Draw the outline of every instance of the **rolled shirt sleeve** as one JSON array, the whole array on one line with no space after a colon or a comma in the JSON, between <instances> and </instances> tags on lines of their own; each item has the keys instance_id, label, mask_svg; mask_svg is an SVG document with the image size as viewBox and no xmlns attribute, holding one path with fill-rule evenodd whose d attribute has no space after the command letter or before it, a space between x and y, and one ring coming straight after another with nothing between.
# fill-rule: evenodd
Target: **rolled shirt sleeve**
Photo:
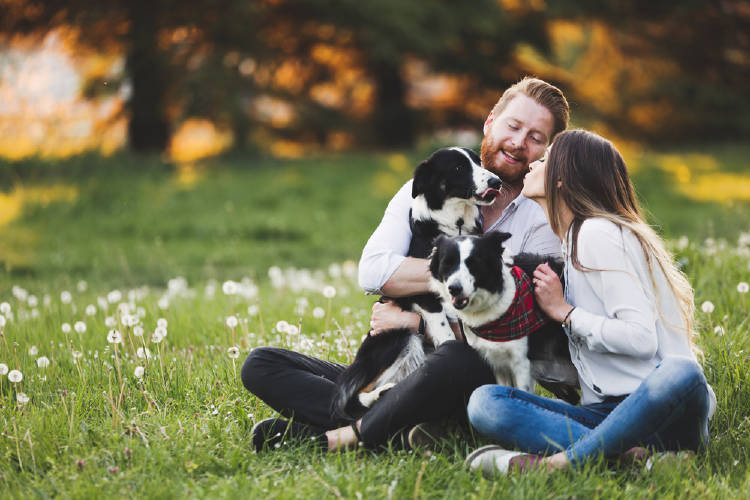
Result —
<instances>
[{"instance_id":1,"label":"rolled shirt sleeve","mask_svg":"<svg viewBox=\"0 0 750 500\"><path fill-rule=\"evenodd\" d=\"M410 180L402 187L390 201L378 226L371 236L363 249L358 268L358 280L360 287L368 293L381 294L382 287L406 258L411 240L412 235L409 222L409 213L412 201L411 193L412 189L412 181Z\"/></svg>"}]
</instances>

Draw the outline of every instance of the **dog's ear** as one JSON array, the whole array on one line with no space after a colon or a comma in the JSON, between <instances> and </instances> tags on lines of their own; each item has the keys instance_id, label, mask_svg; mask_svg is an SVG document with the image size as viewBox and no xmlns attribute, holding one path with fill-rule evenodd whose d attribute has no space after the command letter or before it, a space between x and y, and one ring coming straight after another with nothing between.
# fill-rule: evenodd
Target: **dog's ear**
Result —
<instances>
[{"instance_id":1,"label":"dog's ear","mask_svg":"<svg viewBox=\"0 0 750 500\"><path fill-rule=\"evenodd\" d=\"M503 243L511 237L510 233L498 231L491 231L482 238L489 242L489 244L497 248L503 247Z\"/></svg>"},{"instance_id":2,"label":"dog's ear","mask_svg":"<svg viewBox=\"0 0 750 500\"><path fill-rule=\"evenodd\" d=\"M474 163L478 166L481 166L481 159L477 153L473 150L468 148L461 148L471 159L473 163Z\"/></svg>"},{"instance_id":3,"label":"dog's ear","mask_svg":"<svg viewBox=\"0 0 750 500\"><path fill-rule=\"evenodd\" d=\"M420 163L415 170L412 186L412 198L416 198L417 196L426 192L428 188L428 183L429 175L427 171L430 167L428 158Z\"/></svg>"},{"instance_id":4,"label":"dog's ear","mask_svg":"<svg viewBox=\"0 0 750 500\"><path fill-rule=\"evenodd\" d=\"M433 247L431 252L428 258L430 260L429 267L431 273L433 277L438 278L438 274L440 262L440 248L445 240L447 239L446 236L441 234L434 239L432 243Z\"/></svg>"}]
</instances>

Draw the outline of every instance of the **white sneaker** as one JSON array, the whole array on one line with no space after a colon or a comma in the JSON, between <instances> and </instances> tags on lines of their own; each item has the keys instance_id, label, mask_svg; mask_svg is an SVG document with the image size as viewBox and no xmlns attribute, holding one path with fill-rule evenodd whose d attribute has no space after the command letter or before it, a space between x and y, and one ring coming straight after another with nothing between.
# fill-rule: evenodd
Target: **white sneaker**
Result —
<instances>
[{"instance_id":1,"label":"white sneaker","mask_svg":"<svg viewBox=\"0 0 750 500\"><path fill-rule=\"evenodd\" d=\"M479 448L468 455L465 461L465 466L471 471L479 470L483 475L488 476L499 474L507 474L509 469L511 458L526 454L522 452L508 450L496 445L488 445Z\"/></svg>"}]
</instances>

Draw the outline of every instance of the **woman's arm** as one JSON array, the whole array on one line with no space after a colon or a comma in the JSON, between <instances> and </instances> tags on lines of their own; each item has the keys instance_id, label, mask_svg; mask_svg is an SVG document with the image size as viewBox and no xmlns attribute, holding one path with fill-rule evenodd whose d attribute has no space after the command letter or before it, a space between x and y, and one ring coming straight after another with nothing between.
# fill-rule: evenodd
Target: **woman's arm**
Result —
<instances>
[{"instance_id":1,"label":"woman's arm","mask_svg":"<svg viewBox=\"0 0 750 500\"><path fill-rule=\"evenodd\" d=\"M571 334L576 339L585 343L590 350L630 356L640 359L649 359L655 355L658 345L656 326L656 307L653 286L650 282L643 284L638 276L635 263L644 254L639 245L626 248L623 236L617 228L598 224L584 224L578 238L579 259L583 267L594 270L582 272L583 277L590 286L590 290L571 291L576 294L570 298L576 308L569 316ZM566 313L566 308L561 307L562 287L553 298L536 295L543 309L547 306L553 313L552 318L558 319L561 311ZM570 273L581 273L569 265Z\"/></svg>"}]
</instances>

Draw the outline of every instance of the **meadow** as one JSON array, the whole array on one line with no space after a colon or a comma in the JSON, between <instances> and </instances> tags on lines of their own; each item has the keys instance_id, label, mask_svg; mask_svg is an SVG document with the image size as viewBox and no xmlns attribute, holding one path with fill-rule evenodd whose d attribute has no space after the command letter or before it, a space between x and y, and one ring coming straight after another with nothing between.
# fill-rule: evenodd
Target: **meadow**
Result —
<instances>
[{"instance_id":1,"label":"meadow","mask_svg":"<svg viewBox=\"0 0 750 500\"><path fill-rule=\"evenodd\" d=\"M288 447L257 455L248 444L252 424L275 413L243 389L237 374L250 349L263 345L283 346L334 361L349 361L367 330L372 299L363 295L356 282L356 260L389 199L428 151L316 156L292 161L233 154L196 164L172 165L159 158L120 154L112 157L82 156L64 160L28 160L0 165L0 494L3 498L56 497L237 498L745 498L750 490L750 374L750 322L747 318L750 263L750 174L744 162L750 150L743 145L721 145L692 150L625 151L644 204L696 289L697 316L706 377L716 391L719 406L711 424L712 440L704 455L658 463L652 468L614 468L598 460L576 471L487 479L463 470L463 459L469 450L486 443L478 436L454 437L435 452L361 449L327 455L306 447Z\"/></svg>"}]
</instances>

